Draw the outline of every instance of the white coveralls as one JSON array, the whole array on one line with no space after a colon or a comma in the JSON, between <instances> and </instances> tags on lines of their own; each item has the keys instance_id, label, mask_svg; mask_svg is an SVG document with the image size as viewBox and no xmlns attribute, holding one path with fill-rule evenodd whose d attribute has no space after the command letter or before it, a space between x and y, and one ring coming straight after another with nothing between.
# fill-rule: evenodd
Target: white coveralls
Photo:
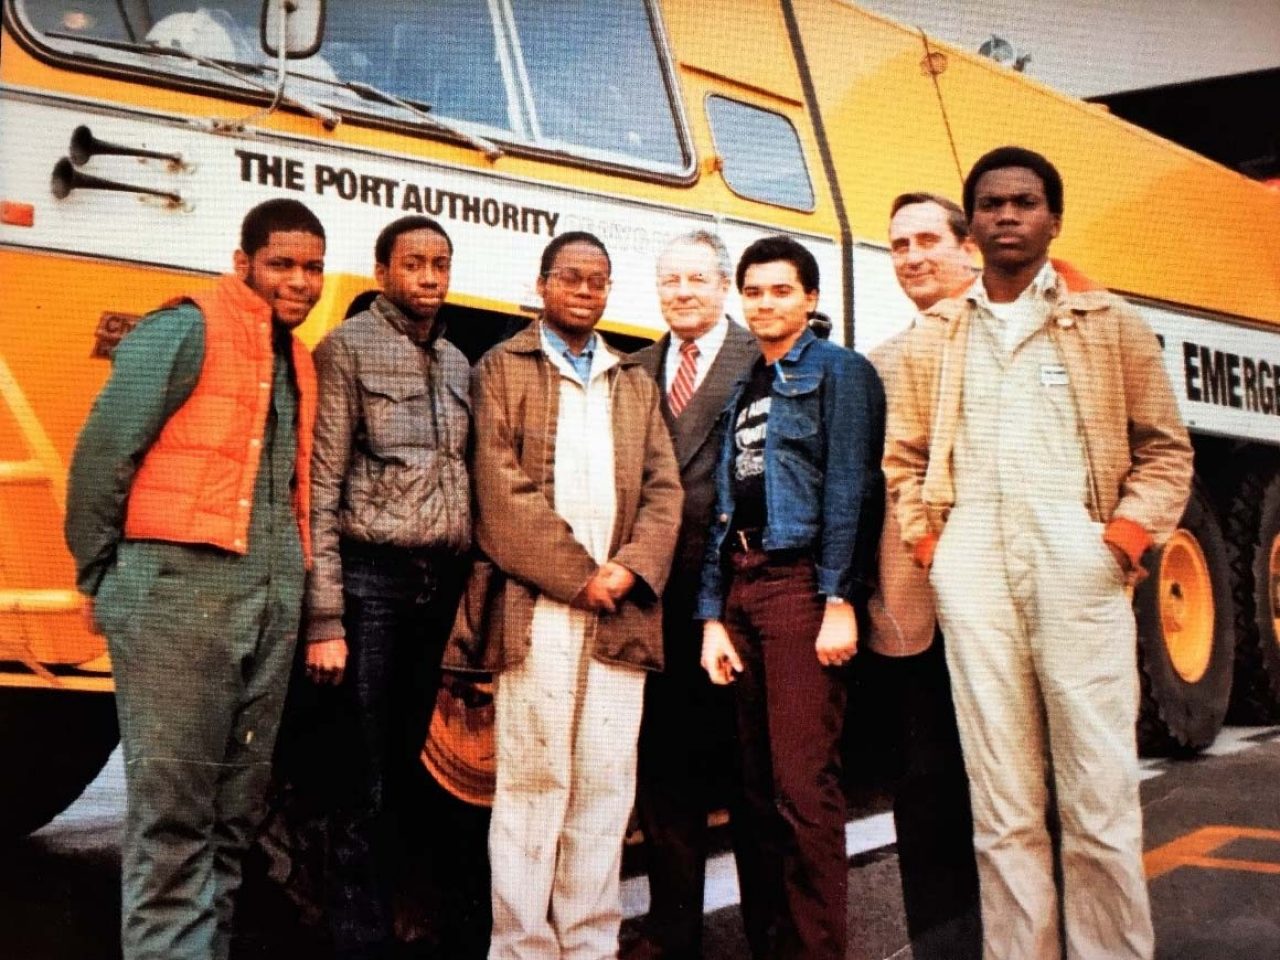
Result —
<instances>
[{"instance_id":1,"label":"white coveralls","mask_svg":"<svg viewBox=\"0 0 1280 960\"><path fill-rule=\"evenodd\" d=\"M590 655L596 615L541 596L533 612L531 645L525 661L495 677L496 787L489 838L493 899L493 928L489 960L596 960L616 956L621 919L620 874L623 840L635 792L637 746L645 677L643 670L599 662ZM562 357L546 351L561 375L555 440L554 507L597 563L607 562L616 509L611 403L606 371L618 361L608 350L596 349L586 386Z\"/></svg>"},{"instance_id":2,"label":"white coveralls","mask_svg":"<svg viewBox=\"0 0 1280 960\"><path fill-rule=\"evenodd\" d=\"M987 307L979 280L966 360L961 415L953 457L957 499L936 549L932 571L972 798L984 931L984 956L990 960L1036 960L1060 957L1059 911L1046 820L1047 776L1053 775L1062 827L1063 898L1068 959L1151 958L1154 947L1142 854L1142 829L1135 731L1139 692L1133 617L1120 569L1088 511L1090 485L1081 425L1062 361L1046 327L1053 268L1047 267L1015 305L995 305L1004 321Z\"/></svg>"}]
</instances>

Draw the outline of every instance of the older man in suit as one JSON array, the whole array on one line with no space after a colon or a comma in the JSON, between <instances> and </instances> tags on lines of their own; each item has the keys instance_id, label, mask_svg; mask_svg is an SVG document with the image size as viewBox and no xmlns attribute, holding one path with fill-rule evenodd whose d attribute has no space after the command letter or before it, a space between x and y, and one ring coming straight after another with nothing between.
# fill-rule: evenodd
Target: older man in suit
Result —
<instances>
[{"instance_id":1,"label":"older man in suit","mask_svg":"<svg viewBox=\"0 0 1280 960\"><path fill-rule=\"evenodd\" d=\"M730 288L732 265L724 243L714 234L699 230L670 240L656 262L659 303L670 332L635 356L658 384L663 395L661 409L672 435L685 495L681 532L664 600L665 672L648 676L640 743L637 813L647 840L651 905L644 937L628 946L624 958L695 958L700 956L708 812L716 779L723 780L727 751L719 748L731 737L731 706L723 691L712 687L700 667L701 625L692 618L714 496L713 472L720 444L720 415L739 380L759 354L753 336L725 315L724 302Z\"/></svg>"}]
</instances>

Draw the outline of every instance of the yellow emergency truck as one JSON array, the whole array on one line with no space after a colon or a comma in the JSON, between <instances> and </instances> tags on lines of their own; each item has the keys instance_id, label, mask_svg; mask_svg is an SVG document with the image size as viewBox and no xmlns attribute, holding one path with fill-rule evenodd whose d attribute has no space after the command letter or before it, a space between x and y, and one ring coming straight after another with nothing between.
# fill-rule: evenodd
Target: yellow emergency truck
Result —
<instances>
[{"instance_id":1,"label":"yellow emergency truck","mask_svg":"<svg viewBox=\"0 0 1280 960\"><path fill-rule=\"evenodd\" d=\"M1067 186L1064 230L1054 253L1133 300L1163 339L1165 363L1196 441L1199 482L1180 531L1156 557L1135 596L1145 699L1140 728L1147 749L1196 749L1212 742L1231 701L1242 716L1276 719L1280 693L1280 193L1011 71L838 0L4 0L0 40L0 770L0 831L32 830L65 807L98 771L116 741L110 668L103 641L85 630L62 532L66 465L80 425L108 372L112 349L139 316L177 294L205 288L229 265L242 213L266 197L295 196L314 208L329 231L326 294L304 331L312 343L340 319L353 295L371 286L373 237L393 217L421 212L441 219L456 243L450 321L473 356L534 312L537 255L556 233L590 229L609 245L616 277L604 326L621 338L651 338L662 330L653 277L653 258L669 236L698 227L719 230L735 255L755 237L781 230L798 236L817 254L824 279L820 305L841 341L866 351L909 322L912 309L895 284L884 236L892 197L921 188L958 196L965 169L987 149L1010 142L1041 150L1061 168Z\"/></svg>"}]
</instances>

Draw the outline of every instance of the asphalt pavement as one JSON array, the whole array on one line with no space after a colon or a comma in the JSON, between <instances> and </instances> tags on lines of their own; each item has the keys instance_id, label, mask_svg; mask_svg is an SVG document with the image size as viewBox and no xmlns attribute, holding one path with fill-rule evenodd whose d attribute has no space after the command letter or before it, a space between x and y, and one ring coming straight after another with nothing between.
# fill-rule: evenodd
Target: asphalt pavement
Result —
<instances>
[{"instance_id":1,"label":"asphalt pavement","mask_svg":"<svg viewBox=\"0 0 1280 960\"><path fill-rule=\"evenodd\" d=\"M1157 960L1277 960L1280 956L1280 728L1228 728L1209 752L1188 760L1144 761L1143 801L1148 873L1157 939ZM118 754L81 798L62 816L30 837L0 849L0 957L15 960L112 960L117 957L119 858L123 777ZM884 797L870 790L856 805L846 838L850 861L850 960L910 959L900 896L892 824ZM746 955L731 857L722 851L709 864L705 960L738 960ZM288 947L290 956L314 956L320 942L284 897L256 897L250 911L256 936L242 952L246 958L271 956ZM624 881L625 933L632 933L649 896L643 875Z\"/></svg>"}]
</instances>

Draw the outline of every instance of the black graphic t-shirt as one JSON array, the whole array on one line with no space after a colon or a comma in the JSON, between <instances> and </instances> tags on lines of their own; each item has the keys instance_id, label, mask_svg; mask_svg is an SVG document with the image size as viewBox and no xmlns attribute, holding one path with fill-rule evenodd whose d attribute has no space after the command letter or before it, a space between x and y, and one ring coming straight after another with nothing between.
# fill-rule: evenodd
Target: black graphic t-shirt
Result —
<instances>
[{"instance_id":1,"label":"black graphic t-shirt","mask_svg":"<svg viewBox=\"0 0 1280 960\"><path fill-rule=\"evenodd\" d=\"M774 367L758 360L734 413L732 426L733 448L730 479L734 503L734 528L741 530L758 530L766 526L767 508L765 496L765 443L771 399L771 386L775 373Z\"/></svg>"}]
</instances>

